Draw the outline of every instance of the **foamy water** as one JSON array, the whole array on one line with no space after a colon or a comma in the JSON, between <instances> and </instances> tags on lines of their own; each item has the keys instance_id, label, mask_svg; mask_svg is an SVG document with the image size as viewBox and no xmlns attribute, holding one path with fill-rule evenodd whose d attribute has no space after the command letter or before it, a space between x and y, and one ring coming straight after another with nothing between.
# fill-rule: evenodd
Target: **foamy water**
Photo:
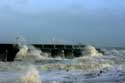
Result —
<instances>
[{"instance_id":1,"label":"foamy water","mask_svg":"<svg viewBox=\"0 0 125 83\"><path fill-rule=\"evenodd\" d=\"M114 49L110 50L104 49L103 48L104 54L99 53L93 46L85 46L87 47L83 48L83 52L81 57L79 57L71 59L67 59L63 57L63 59L59 58L52 58L45 53L44 53L40 50L32 46L23 45L19 47L21 48L17 54L14 62L0 62L0 83L124 83L125 81L125 51L123 50L118 50Z\"/></svg>"}]
</instances>

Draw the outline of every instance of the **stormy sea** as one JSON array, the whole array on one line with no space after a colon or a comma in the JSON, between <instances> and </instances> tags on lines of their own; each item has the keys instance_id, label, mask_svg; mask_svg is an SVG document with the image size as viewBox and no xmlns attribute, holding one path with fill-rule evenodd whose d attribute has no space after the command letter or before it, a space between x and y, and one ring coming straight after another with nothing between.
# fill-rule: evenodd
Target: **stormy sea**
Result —
<instances>
[{"instance_id":1,"label":"stormy sea","mask_svg":"<svg viewBox=\"0 0 125 83\"><path fill-rule=\"evenodd\" d=\"M83 49L82 56L78 57L73 57L69 59L64 57L50 57L52 56L47 53L43 52L39 49L34 47L35 46L23 45L19 45L19 52L17 53L15 58L13 62L0 62L0 83L125 83L125 49L121 49L111 48L113 49L100 48L102 52L98 52L95 47L90 45L86 45Z\"/></svg>"}]
</instances>

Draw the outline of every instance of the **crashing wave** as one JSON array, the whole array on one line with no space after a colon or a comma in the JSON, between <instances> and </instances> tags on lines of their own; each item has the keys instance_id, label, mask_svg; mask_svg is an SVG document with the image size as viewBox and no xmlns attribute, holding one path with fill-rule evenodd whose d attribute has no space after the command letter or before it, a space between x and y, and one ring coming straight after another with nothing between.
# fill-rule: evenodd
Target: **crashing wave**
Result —
<instances>
[{"instance_id":1,"label":"crashing wave","mask_svg":"<svg viewBox=\"0 0 125 83\"><path fill-rule=\"evenodd\" d=\"M9 64L4 63L2 63L6 65L3 65L4 72L3 70L1 71L0 69L0 83L42 83L42 81L40 77L39 71L37 70L35 66L31 65L25 65L25 67L22 63L22 66L18 64L17 66L15 62L15 64L13 63L7 63Z\"/></svg>"},{"instance_id":2,"label":"crashing wave","mask_svg":"<svg viewBox=\"0 0 125 83\"><path fill-rule=\"evenodd\" d=\"M42 51L38 49L34 48L36 47L30 46L29 47L26 45L24 45L19 48L19 52L16 54L15 61L19 60L23 61L21 60L25 61L29 61L40 60L48 57L47 53L42 53Z\"/></svg>"},{"instance_id":3,"label":"crashing wave","mask_svg":"<svg viewBox=\"0 0 125 83\"><path fill-rule=\"evenodd\" d=\"M82 53L83 56L102 56L102 53L99 53L94 46L88 45L84 47Z\"/></svg>"},{"instance_id":4,"label":"crashing wave","mask_svg":"<svg viewBox=\"0 0 125 83\"><path fill-rule=\"evenodd\" d=\"M16 83L41 83L41 81L39 73L37 69L33 66L30 67L29 66L27 70L24 70L24 72L22 72L21 76L17 79Z\"/></svg>"}]
</instances>

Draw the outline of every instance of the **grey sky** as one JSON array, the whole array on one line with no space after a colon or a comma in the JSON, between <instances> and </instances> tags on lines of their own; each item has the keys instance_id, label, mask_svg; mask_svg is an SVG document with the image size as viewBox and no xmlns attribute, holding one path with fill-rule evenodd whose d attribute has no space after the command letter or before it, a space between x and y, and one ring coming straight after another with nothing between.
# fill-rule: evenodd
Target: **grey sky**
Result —
<instances>
[{"instance_id":1,"label":"grey sky","mask_svg":"<svg viewBox=\"0 0 125 83\"><path fill-rule=\"evenodd\" d=\"M40 42L44 43L48 43L54 39L59 42L64 43L77 43L81 42L84 44L93 44L99 46L125 46L125 37L124 39L125 31L125 0L0 0L0 29L1 27L0 34L0 42L15 42L15 38L20 35L25 37L29 42L36 43Z\"/></svg>"}]
</instances>

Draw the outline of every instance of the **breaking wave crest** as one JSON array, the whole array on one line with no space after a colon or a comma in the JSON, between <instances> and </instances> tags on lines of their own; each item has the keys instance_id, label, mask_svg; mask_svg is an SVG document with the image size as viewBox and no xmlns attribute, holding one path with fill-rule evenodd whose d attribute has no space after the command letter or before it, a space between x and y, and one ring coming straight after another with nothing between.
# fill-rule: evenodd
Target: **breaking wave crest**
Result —
<instances>
[{"instance_id":1,"label":"breaking wave crest","mask_svg":"<svg viewBox=\"0 0 125 83\"><path fill-rule=\"evenodd\" d=\"M83 81L87 81L96 80L96 83L98 79L102 81L103 79L107 80L111 80L115 78L123 78L124 80L125 76L125 72L122 70L125 70L125 51L123 50L112 50L102 49L101 51L105 52L103 53L105 54L100 53L96 48L90 45L86 46L82 49L82 56L78 57L74 57L73 59L67 59L63 57L57 58L53 58L49 56L45 53L38 49L33 46L24 45L20 45L19 47L19 51L16 56L14 62L0 62L0 72L13 72L12 75L14 77L10 77L7 81L7 79L5 79L4 75L0 73L0 83L7 83L11 82L16 83L40 83L43 81L48 81L48 79L56 82L54 83L59 83L56 81L62 79L64 81L73 81L74 79L74 78L78 78L79 83L83 83ZM53 73L53 76L49 78L46 77L49 77L45 75L51 75L49 74ZM67 79L65 78L67 75L67 78L74 77L70 79ZM75 72L75 75L72 75L72 72ZM59 71L58 72L56 75L55 71ZM57 76L59 76L58 78L53 78ZM44 75L46 72L50 72L48 73ZM41 72L45 72L44 73L41 74ZM77 72L81 72L79 73L77 75ZM56 79L58 80L55 81L55 79ZM60 72L64 71L63 72L63 73ZM65 70L65 74L64 72ZM13 74L14 73L16 74ZM2 76L4 77L1 77ZM64 78L63 77L64 75ZM41 78L42 77L44 78Z\"/></svg>"},{"instance_id":2,"label":"breaking wave crest","mask_svg":"<svg viewBox=\"0 0 125 83\"><path fill-rule=\"evenodd\" d=\"M27 65L27 67L25 66L26 67L22 66L19 66L21 67L17 69L13 69L16 68L16 64L14 68L14 66L10 68L8 64L8 69L3 70L5 71L1 70L3 71L0 70L0 83L42 83L42 80L40 79L40 75L38 70L37 70L35 66L31 65Z\"/></svg>"},{"instance_id":3,"label":"breaking wave crest","mask_svg":"<svg viewBox=\"0 0 125 83\"><path fill-rule=\"evenodd\" d=\"M42 52L41 50L34 47L35 46L30 46L24 45L19 48L19 52L16 54L15 61L17 60L26 61L30 62L31 60L31 62L36 60L40 60L46 58L48 58L47 54L43 53Z\"/></svg>"},{"instance_id":4,"label":"breaking wave crest","mask_svg":"<svg viewBox=\"0 0 125 83\"><path fill-rule=\"evenodd\" d=\"M41 81L40 77L39 72L34 66L32 66L28 67L25 71L24 69L23 71L18 79L17 81L16 79L16 83L41 83Z\"/></svg>"},{"instance_id":5,"label":"breaking wave crest","mask_svg":"<svg viewBox=\"0 0 125 83\"><path fill-rule=\"evenodd\" d=\"M83 48L82 55L83 56L102 56L102 53L99 53L94 46L88 45L87 45Z\"/></svg>"}]
</instances>

